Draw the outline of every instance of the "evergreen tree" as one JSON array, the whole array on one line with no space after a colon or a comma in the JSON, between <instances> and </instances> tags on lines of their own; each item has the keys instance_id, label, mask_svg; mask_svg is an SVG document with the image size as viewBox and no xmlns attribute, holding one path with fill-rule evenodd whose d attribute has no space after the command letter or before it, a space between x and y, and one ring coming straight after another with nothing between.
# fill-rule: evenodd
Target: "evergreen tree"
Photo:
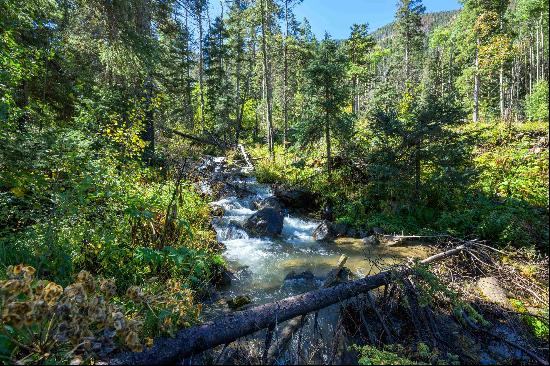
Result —
<instances>
[{"instance_id":1,"label":"evergreen tree","mask_svg":"<svg viewBox=\"0 0 550 366\"><path fill-rule=\"evenodd\" d=\"M422 16L425 12L425 8L421 0L399 0L396 15L396 22L397 32L395 41L398 58L398 65L402 65L402 68L397 76L399 86L403 87L404 83L410 82L417 83L420 79L420 71L422 67L422 53L424 46L424 34L422 26ZM397 67L398 71L401 68Z\"/></svg>"},{"instance_id":2,"label":"evergreen tree","mask_svg":"<svg viewBox=\"0 0 550 366\"><path fill-rule=\"evenodd\" d=\"M352 111L357 116L360 112L360 95L364 95L365 83L368 83L369 75L369 55L375 45L374 38L368 33L368 24L354 24L351 29L351 34L346 43L351 68L350 72L352 81L352 92L353 96Z\"/></svg>"},{"instance_id":3,"label":"evergreen tree","mask_svg":"<svg viewBox=\"0 0 550 366\"><path fill-rule=\"evenodd\" d=\"M233 88L230 82L229 75L227 71L227 63L230 50L227 44L228 34L223 21L222 17L216 17L208 33L205 43L204 56L206 83L206 101L205 112L208 117L208 125L210 132L218 136L223 136L223 140L228 144L233 140L232 126L235 126L230 120L230 114L234 109L234 104L235 100L232 97Z\"/></svg>"},{"instance_id":4,"label":"evergreen tree","mask_svg":"<svg viewBox=\"0 0 550 366\"><path fill-rule=\"evenodd\" d=\"M312 143L323 139L326 147L326 165L329 182L332 178L332 163L333 145L331 140L335 137L341 139L351 133L351 119L344 109L349 97L349 90L346 80L347 59L343 51L333 39L327 34L316 51L315 56L306 70L306 74L308 78L306 99L308 100L306 120L299 126L302 143Z\"/></svg>"}]
</instances>

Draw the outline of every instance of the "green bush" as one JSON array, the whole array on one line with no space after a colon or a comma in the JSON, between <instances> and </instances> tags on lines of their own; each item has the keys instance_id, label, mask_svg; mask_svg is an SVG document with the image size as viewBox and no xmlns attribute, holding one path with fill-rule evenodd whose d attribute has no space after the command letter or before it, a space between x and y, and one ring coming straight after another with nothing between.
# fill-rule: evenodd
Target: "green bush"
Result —
<instances>
[{"instance_id":1,"label":"green bush","mask_svg":"<svg viewBox=\"0 0 550 366\"><path fill-rule=\"evenodd\" d=\"M359 352L360 356L358 363L360 365L417 365L418 363L404 357L399 356L398 354L394 352L401 348L399 345L395 347L387 346L388 349L382 350L372 346L367 345L362 347L354 346L355 350Z\"/></svg>"},{"instance_id":2,"label":"green bush","mask_svg":"<svg viewBox=\"0 0 550 366\"><path fill-rule=\"evenodd\" d=\"M195 277L205 280L212 274L207 270L195 271L193 276L185 268L196 263L198 267L208 267L217 245L214 232L209 228L210 210L208 204L192 187L185 184L178 185L165 179L158 168L146 167L137 159L129 159L119 156L119 150L109 147L106 140L94 140L78 130L57 129L39 132L35 131L17 137L2 146L2 158L20 154L0 176L0 266L26 263L38 269L39 276L67 285L77 271L83 269L115 279L122 290L132 285L143 283L147 278L156 276L166 280L170 276L180 279ZM189 250L184 257L185 265L178 261L167 262L165 267L154 270L135 259L139 248L162 250L166 247ZM96 145L100 142L106 144L101 148ZM25 155L20 150L31 151Z\"/></svg>"},{"instance_id":3,"label":"green bush","mask_svg":"<svg viewBox=\"0 0 550 366\"><path fill-rule=\"evenodd\" d=\"M548 121L549 117L549 86L548 81L544 80L539 82L535 85L531 94L526 96L526 101L525 105L526 113L527 118L532 121Z\"/></svg>"}]
</instances>

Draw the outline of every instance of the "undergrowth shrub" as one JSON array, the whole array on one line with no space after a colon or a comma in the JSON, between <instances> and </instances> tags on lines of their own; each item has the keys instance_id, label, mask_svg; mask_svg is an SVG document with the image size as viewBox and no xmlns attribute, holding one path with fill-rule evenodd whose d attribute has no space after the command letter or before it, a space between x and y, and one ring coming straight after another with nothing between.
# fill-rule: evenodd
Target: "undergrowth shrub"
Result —
<instances>
[{"instance_id":1,"label":"undergrowth shrub","mask_svg":"<svg viewBox=\"0 0 550 366\"><path fill-rule=\"evenodd\" d=\"M135 284L141 284L147 276L173 274L183 278L189 274L177 262L166 262L166 267L155 272L135 259L139 248L158 250L168 247L190 249L184 260L192 262L196 259L205 262L207 268L218 247L214 233L209 226L210 212L207 202L187 182L167 180L158 168L145 166L138 160L121 157L115 149L100 149L86 136L77 130L32 133L26 137L18 137L19 144L13 143L11 150L3 149L3 154L15 153L21 149L30 148L31 141L40 141L39 147L34 149L30 161L15 160L14 166L4 170L0 177L0 267L24 262L36 268L40 276L64 285L68 284L75 273L82 269L116 279L120 288L124 289ZM202 271L201 276L209 275L208 271Z\"/></svg>"},{"instance_id":2,"label":"undergrowth shrub","mask_svg":"<svg viewBox=\"0 0 550 366\"><path fill-rule=\"evenodd\" d=\"M0 328L0 359L5 362L15 362L19 364L36 363L81 363L104 357L116 350L128 349L135 352L141 352L145 346L152 346L152 337L161 334L173 334L177 329L196 323L201 310L201 305L194 305L191 291L183 287L181 283L173 280L162 283L149 283L142 287L129 287L123 296L117 295L117 285L112 279L96 278L86 271L81 271L74 282L64 288L56 283L35 278L35 269L29 266L17 265L8 267L6 280L0 282L0 306L2 310Z\"/></svg>"}]
</instances>

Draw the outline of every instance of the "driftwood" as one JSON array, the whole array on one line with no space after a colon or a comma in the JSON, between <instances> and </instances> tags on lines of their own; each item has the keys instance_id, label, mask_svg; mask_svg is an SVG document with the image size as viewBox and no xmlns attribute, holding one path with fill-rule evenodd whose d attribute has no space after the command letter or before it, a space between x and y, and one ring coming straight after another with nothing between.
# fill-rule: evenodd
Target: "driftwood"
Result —
<instances>
[{"instance_id":1,"label":"driftwood","mask_svg":"<svg viewBox=\"0 0 550 366\"><path fill-rule=\"evenodd\" d=\"M386 335L387 339L389 343L394 343L394 340L392 334L390 330L387 326L385 320L384 322L384 318L376 306L375 302L370 292L367 292L366 295L368 301L371 307L375 313Z\"/></svg>"},{"instance_id":2,"label":"driftwood","mask_svg":"<svg viewBox=\"0 0 550 366\"><path fill-rule=\"evenodd\" d=\"M412 272L409 267L403 266L358 280L341 284L334 287L320 289L285 299L221 317L215 320L202 325L182 330L173 338L157 339L154 346L139 353L123 353L110 360L109 364L161 364L172 363L221 345L229 343L263 329L272 327L276 324L313 312L354 297L387 284ZM421 261L420 264L426 265L459 253L475 242L468 242L453 249L438 254Z\"/></svg>"}]
</instances>

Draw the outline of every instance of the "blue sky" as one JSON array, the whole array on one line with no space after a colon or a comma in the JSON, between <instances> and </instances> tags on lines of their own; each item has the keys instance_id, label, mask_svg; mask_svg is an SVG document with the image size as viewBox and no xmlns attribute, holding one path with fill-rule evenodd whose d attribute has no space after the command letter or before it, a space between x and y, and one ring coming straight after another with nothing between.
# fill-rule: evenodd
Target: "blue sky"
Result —
<instances>
[{"instance_id":1,"label":"blue sky","mask_svg":"<svg viewBox=\"0 0 550 366\"><path fill-rule=\"evenodd\" d=\"M380 27L393 21L396 7L397 0L303 0L302 4L296 6L294 9L298 20L302 21L304 17L308 19L314 32L318 38L323 38L326 30L334 38L339 39L348 38L350 31L350 27L355 23L369 23L371 31ZM461 8L458 0L423 0L428 12L457 9ZM213 14L219 14L220 9L219 0L210 0Z\"/></svg>"},{"instance_id":2,"label":"blue sky","mask_svg":"<svg viewBox=\"0 0 550 366\"><path fill-rule=\"evenodd\" d=\"M338 39L347 38L350 32L350 27L355 23L369 23L371 31L380 27L393 21L397 2L396 0L304 0L304 2L294 8L297 18L301 20L305 17L308 19L314 32L321 39L326 31L334 38ZM461 6L457 0L423 0L428 13L437 11L459 9Z\"/></svg>"}]
</instances>

